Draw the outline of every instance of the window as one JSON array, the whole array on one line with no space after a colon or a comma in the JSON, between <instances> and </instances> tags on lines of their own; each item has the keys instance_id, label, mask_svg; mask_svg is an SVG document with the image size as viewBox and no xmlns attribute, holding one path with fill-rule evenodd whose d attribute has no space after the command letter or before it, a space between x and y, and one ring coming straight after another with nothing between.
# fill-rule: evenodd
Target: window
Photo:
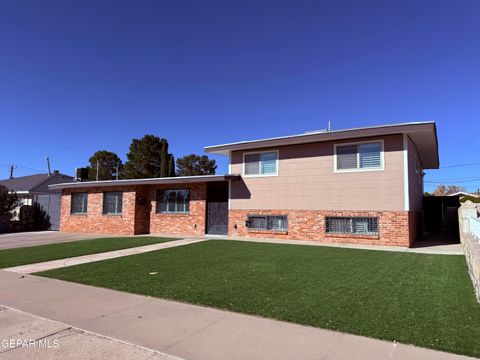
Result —
<instances>
[{"instance_id":1,"label":"window","mask_svg":"<svg viewBox=\"0 0 480 360\"><path fill-rule=\"evenodd\" d=\"M378 218L374 217L326 217L326 233L349 234L355 234L374 235L378 234Z\"/></svg>"},{"instance_id":2,"label":"window","mask_svg":"<svg viewBox=\"0 0 480 360\"><path fill-rule=\"evenodd\" d=\"M175 189L173 190L160 190L157 192L157 196L156 213L189 213L189 207L190 189Z\"/></svg>"},{"instance_id":3,"label":"window","mask_svg":"<svg viewBox=\"0 0 480 360\"><path fill-rule=\"evenodd\" d=\"M335 155L336 159L335 166L335 171L375 170L383 169L383 157L382 142L378 141L378 142L361 143L357 144L339 145L335 145Z\"/></svg>"},{"instance_id":4,"label":"window","mask_svg":"<svg viewBox=\"0 0 480 360\"><path fill-rule=\"evenodd\" d=\"M277 150L272 152L269 152L244 154L244 175L277 175L277 166L278 154Z\"/></svg>"},{"instance_id":5,"label":"window","mask_svg":"<svg viewBox=\"0 0 480 360\"><path fill-rule=\"evenodd\" d=\"M106 192L104 193L103 202L103 214L108 215L117 215L122 214L123 193L121 192Z\"/></svg>"},{"instance_id":6,"label":"window","mask_svg":"<svg viewBox=\"0 0 480 360\"><path fill-rule=\"evenodd\" d=\"M72 193L71 198L71 214L85 214L87 213L88 201L88 193Z\"/></svg>"},{"instance_id":7,"label":"window","mask_svg":"<svg viewBox=\"0 0 480 360\"><path fill-rule=\"evenodd\" d=\"M285 231L287 231L288 227L287 216L277 216L255 215L248 215L248 218L246 222L247 229L258 230Z\"/></svg>"}]
</instances>

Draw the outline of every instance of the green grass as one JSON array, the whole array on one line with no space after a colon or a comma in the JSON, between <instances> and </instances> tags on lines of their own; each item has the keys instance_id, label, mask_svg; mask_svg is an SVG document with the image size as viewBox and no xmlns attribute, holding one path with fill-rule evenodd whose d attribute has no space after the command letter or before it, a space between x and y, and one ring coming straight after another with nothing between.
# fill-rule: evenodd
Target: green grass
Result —
<instances>
[{"instance_id":1,"label":"green grass","mask_svg":"<svg viewBox=\"0 0 480 360\"><path fill-rule=\"evenodd\" d=\"M196 244L43 272L39 275L135 293L199 304L324 328L446 351L476 356L480 356L480 305L476 303L463 256L432 255L325 247L268 244L218 240ZM155 276L149 272L159 272Z\"/></svg>"},{"instance_id":2,"label":"green grass","mask_svg":"<svg viewBox=\"0 0 480 360\"><path fill-rule=\"evenodd\" d=\"M51 244L28 247L0 250L0 268L29 264L72 257L135 247L176 240L172 238L150 237L116 237L114 238L100 238L96 239L72 241L73 242Z\"/></svg>"}]
</instances>

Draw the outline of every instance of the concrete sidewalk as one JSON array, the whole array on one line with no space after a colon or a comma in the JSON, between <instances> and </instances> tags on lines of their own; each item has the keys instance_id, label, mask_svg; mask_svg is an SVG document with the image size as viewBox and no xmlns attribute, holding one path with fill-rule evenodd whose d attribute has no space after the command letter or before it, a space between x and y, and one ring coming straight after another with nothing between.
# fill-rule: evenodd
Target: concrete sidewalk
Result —
<instances>
[{"instance_id":1,"label":"concrete sidewalk","mask_svg":"<svg viewBox=\"0 0 480 360\"><path fill-rule=\"evenodd\" d=\"M169 241L161 243L154 244L100 253L62 259L38 263L17 266L3 269L3 270L22 274L27 274L65 267L81 264L116 258L131 255L139 254L147 252L170 248L180 246L187 245L203 241L206 239L198 238L192 239L185 239Z\"/></svg>"},{"instance_id":2,"label":"concrete sidewalk","mask_svg":"<svg viewBox=\"0 0 480 360\"><path fill-rule=\"evenodd\" d=\"M186 359L212 360L239 359L285 359L318 360L349 359L354 360L387 359L417 359L444 360L469 359L467 357L326 330L198 306L137 295L29 275L22 275L0 270L0 304L70 325L82 329Z\"/></svg>"},{"instance_id":3,"label":"concrete sidewalk","mask_svg":"<svg viewBox=\"0 0 480 360\"><path fill-rule=\"evenodd\" d=\"M13 309L0 306L0 352L1 360L18 359L34 359L41 360L66 359L99 360L107 359L158 360L177 360L179 359L149 349L130 344L72 327L69 325L39 317Z\"/></svg>"}]
</instances>

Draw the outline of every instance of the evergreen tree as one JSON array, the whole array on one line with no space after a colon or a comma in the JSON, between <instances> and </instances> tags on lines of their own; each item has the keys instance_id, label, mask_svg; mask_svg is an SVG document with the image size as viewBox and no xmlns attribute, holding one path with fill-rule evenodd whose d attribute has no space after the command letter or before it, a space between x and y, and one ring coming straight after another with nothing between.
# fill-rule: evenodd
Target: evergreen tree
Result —
<instances>
[{"instance_id":1,"label":"evergreen tree","mask_svg":"<svg viewBox=\"0 0 480 360\"><path fill-rule=\"evenodd\" d=\"M123 178L127 179L148 178L152 178L166 176L168 175L168 144L167 140L156 136L147 134L142 139L133 139L131 143L124 168Z\"/></svg>"},{"instance_id":2,"label":"evergreen tree","mask_svg":"<svg viewBox=\"0 0 480 360\"><path fill-rule=\"evenodd\" d=\"M205 155L201 156L194 154L190 154L176 160L177 170L177 176L187 176L210 175L214 175L217 167L215 160L211 160Z\"/></svg>"},{"instance_id":3,"label":"evergreen tree","mask_svg":"<svg viewBox=\"0 0 480 360\"><path fill-rule=\"evenodd\" d=\"M112 180L116 179L117 175L117 170L118 168L120 178L123 167L122 161L117 154L109 151L101 150L96 152L89 158L90 166L86 167L89 169L88 176L89 180L97 180L97 161L98 163L98 180Z\"/></svg>"},{"instance_id":4,"label":"evergreen tree","mask_svg":"<svg viewBox=\"0 0 480 360\"><path fill-rule=\"evenodd\" d=\"M171 154L169 154L169 158L168 175L169 177L173 177L176 176L175 169L175 163L174 156Z\"/></svg>"}]
</instances>

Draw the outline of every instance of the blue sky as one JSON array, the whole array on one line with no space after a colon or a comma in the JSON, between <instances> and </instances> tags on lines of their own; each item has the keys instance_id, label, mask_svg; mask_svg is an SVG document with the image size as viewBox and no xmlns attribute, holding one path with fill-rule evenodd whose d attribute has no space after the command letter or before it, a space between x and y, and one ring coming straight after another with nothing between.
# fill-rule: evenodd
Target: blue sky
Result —
<instances>
[{"instance_id":1,"label":"blue sky","mask_svg":"<svg viewBox=\"0 0 480 360\"><path fill-rule=\"evenodd\" d=\"M131 139L149 133L167 138L176 157L191 153L203 153L203 146L234 141L292 134L323 128L331 120L334 129L411 121L436 120L439 134L441 165L446 166L480 162L480 28L478 24L480 1L262 1L183 1L100 1L5 0L0 2L0 177L8 177L8 164L19 165L15 173L19 176L45 169L45 157L50 156L53 168L72 174L75 167L85 165L93 152L104 149L116 152L124 159ZM480 164L428 171L426 181L442 181L466 186L471 191L480 187ZM220 172L226 172L226 159L217 157ZM425 190L430 190L436 185L430 182Z\"/></svg>"}]
</instances>

